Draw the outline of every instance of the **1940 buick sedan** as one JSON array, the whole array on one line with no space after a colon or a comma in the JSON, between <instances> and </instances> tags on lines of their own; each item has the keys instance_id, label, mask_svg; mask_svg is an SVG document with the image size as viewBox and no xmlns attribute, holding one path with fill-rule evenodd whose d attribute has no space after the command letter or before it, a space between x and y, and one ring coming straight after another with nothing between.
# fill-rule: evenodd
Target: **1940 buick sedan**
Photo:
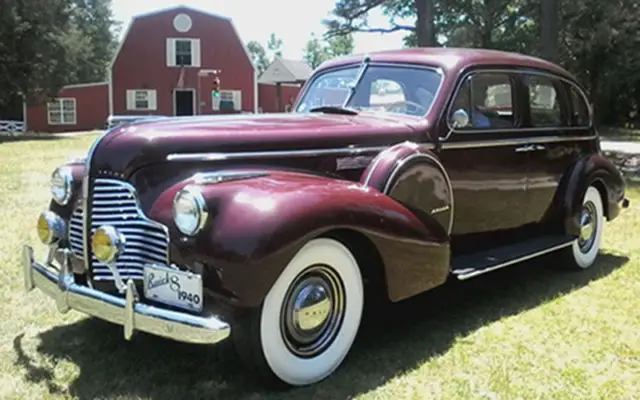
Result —
<instances>
[{"instance_id":1,"label":"1940 buick sedan","mask_svg":"<svg viewBox=\"0 0 640 400\"><path fill-rule=\"evenodd\" d=\"M592 266L598 256L605 221L614 219L629 204L622 175L601 153L591 111L582 86L562 68L534 57L488 50L422 48L349 56L327 62L315 71L302 90L291 113L281 114L170 118L132 123L111 129L94 143L85 160L71 161L53 171L50 207L37 219L38 238L51 248L47 260L36 261L31 246L24 245L24 274L27 290L37 287L54 298L61 312L73 309L123 326L126 340L138 330L184 342L212 344L231 336L242 359L264 377L294 386L316 383L334 372L346 357L358 330L366 300L385 297L394 303L443 284L449 279L466 279L548 253L557 252L559 265L583 270Z\"/></svg>"}]
</instances>

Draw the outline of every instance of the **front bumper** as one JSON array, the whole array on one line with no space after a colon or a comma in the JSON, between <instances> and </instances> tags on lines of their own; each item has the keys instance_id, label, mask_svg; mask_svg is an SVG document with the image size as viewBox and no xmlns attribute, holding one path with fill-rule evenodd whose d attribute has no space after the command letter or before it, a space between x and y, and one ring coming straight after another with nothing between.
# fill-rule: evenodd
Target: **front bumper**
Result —
<instances>
[{"instance_id":1,"label":"front bumper","mask_svg":"<svg viewBox=\"0 0 640 400\"><path fill-rule=\"evenodd\" d=\"M70 251L65 249L58 250L62 256L61 268L57 268L48 261L46 266L34 260L32 247L24 244L23 253L23 262L25 287L29 291L36 287L49 296L55 299L60 312L65 313L73 309L119 325L123 326L125 339L130 340L137 330L187 343L212 344L226 339L230 334L230 325L214 316L203 317L161 308L140 302L138 293L132 280L128 281L124 298L112 295L75 283L73 274L70 270Z\"/></svg>"}]
</instances>

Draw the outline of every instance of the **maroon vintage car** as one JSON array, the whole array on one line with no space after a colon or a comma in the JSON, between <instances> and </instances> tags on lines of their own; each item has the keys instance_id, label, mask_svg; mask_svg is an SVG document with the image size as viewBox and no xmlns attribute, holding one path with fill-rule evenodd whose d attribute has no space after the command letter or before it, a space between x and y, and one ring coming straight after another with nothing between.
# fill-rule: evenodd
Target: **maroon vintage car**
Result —
<instances>
[{"instance_id":1,"label":"maroon vintage car","mask_svg":"<svg viewBox=\"0 0 640 400\"><path fill-rule=\"evenodd\" d=\"M465 49L409 49L336 59L317 69L302 91L291 114L173 118L138 122L112 129L95 142L86 159L67 163L52 173L52 202L37 222L39 238L51 248L48 259L41 263L34 259L31 246L24 246L24 273L27 290L37 287L55 299L61 312L74 309L123 326L126 340L137 330L185 342L211 344L231 336L241 357L261 375L293 386L319 382L337 369L353 344L367 300L383 296L396 302L441 285L449 279L466 279L551 252L562 254L561 265L583 270L594 265L600 246L605 220L613 220L628 203L621 174L602 156L590 108L582 87L564 69L540 59L496 51Z\"/></svg>"}]
</instances>

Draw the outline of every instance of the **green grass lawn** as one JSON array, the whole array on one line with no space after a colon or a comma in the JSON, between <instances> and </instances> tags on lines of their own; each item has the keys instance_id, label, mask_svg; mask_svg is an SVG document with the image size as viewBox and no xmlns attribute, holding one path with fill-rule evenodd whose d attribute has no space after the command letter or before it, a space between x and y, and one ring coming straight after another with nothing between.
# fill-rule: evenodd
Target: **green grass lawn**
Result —
<instances>
[{"instance_id":1,"label":"green grass lawn","mask_svg":"<svg viewBox=\"0 0 640 400\"><path fill-rule=\"evenodd\" d=\"M467 282L453 284L380 312L363 330L350 356L333 377L312 387L283 392L263 391L242 368L228 344L207 347L188 345L140 334L131 342L123 341L121 328L74 312L60 316L53 301L37 290L26 296L19 261L23 242L37 243L34 226L38 213L49 203L48 181L52 169L70 156L85 154L95 136L0 143L0 219L4 222L0 234L0 319L0 399L165 399L400 399L638 399L640 387L640 190L628 190L633 206L606 228L605 248L596 267L581 273L558 270L552 257L498 271Z\"/></svg>"}]
</instances>

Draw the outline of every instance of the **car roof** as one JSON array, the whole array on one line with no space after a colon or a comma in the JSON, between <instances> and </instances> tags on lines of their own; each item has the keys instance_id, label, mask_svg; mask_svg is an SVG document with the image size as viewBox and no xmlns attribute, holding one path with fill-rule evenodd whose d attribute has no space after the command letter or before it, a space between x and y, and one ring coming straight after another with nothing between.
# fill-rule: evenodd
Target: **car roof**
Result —
<instances>
[{"instance_id":1,"label":"car roof","mask_svg":"<svg viewBox=\"0 0 640 400\"><path fill-rule=\"evenodd\" d=\"M410 48L380 51L363 54L354 54L333 59L322 64L319 69L337 67L361 62L366 54L372 62L407 63L438 67L447 72L455 72L475 65L498 66L512 66L545 70L575 81L574 77L567 71L554 63L539 58L518 53L487 49L463 48L423 47L419 48Z\"/></svg>"}]
</instances>

